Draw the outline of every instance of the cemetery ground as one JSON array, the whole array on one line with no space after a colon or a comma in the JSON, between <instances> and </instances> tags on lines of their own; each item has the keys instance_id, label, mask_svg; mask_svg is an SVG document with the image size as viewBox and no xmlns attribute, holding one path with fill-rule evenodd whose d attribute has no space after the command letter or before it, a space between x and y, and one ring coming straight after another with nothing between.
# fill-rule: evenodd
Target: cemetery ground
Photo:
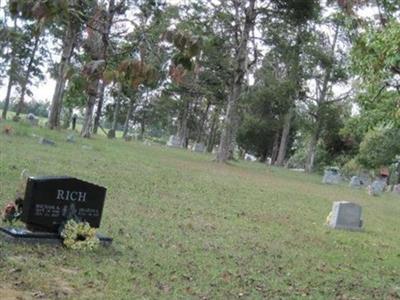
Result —
<instances>
[{"instance_id":1,"label":"cemetery ground","mask_svg":"<svg viewBox=\"0 0 400 300\"><path fill-rule=\"evenodd\" d=\"M107 187L107 193L100 232L114 238L113 246L89 252L76 252L55 246L10 244L0 239L0 299L136 299L178 298L211 299L306 298L323 299L400 299L400 199L388 194L378 197L369 197L365 190L349 189L347 185L331 186L321 184L321 176L309 175L249 162L236 162L223 166L212 161L213 156L155 145L149 146L137 141L107 140L104 136L86 140L77 137L76 143L67 143L66 138L70 131L55 131L4 121L0 123L1 130L7 123L13 127L11 135L0 133L0 207L13 200L20 181L20 172L28 168L30 175L70 175ZM363 206L364 232L353 232L329 229L324 224L333 202L343 200L355 202ZM56 141L56 146L38 144L38 136Z\"/></svg>"}]
</instances>

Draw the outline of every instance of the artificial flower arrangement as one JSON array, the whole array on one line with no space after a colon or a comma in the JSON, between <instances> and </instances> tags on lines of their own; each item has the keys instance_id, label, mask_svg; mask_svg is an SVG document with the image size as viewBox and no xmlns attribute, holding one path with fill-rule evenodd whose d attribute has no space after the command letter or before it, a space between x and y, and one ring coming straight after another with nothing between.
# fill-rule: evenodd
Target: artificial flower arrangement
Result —
<instances>
[{"instance_id":1,"label":"artificial flower arrangement","mask_svg":"<svg viewBox=\"0 0 400 300\"><path fill-rule=\"evenodd\" d=\"M89 223L77 221L73 219L69 219L61 232L61 236L63 239L63 244L66 248L76 250L81 250L88 251L96 249L99 246L100 242L96 234L96 229L90 226Z\"/></svg>"}]
</instances>

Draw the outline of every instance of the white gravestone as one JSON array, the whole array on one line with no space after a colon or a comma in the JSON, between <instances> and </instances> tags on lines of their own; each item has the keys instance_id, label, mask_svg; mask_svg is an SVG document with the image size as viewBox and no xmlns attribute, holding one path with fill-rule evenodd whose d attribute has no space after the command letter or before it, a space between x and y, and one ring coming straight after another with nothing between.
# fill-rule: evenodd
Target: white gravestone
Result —
<instances>
[{"instance_id":1,"label":"white gravestone","mask_svg":"<svg viewBox=\"0 0 400 300\"><path fill-rule=\"evenodd\" d=\"M373 181L371 185L368 186L368 193L372 196L378 196L384 192L387 185L386 180L386 178L379 178L374 181Z\"/></svg>"},{"instance_id":2,"label":"white gravestone","mask_svg":"<svg viewBox=\"0 0 400 300\"><path fill-rule=\"evenodd\" d=\"M322 182L325 184L339 184L341 180L341 176L338 169L336 168L326 168L324 172L324 176Z\"/></svg>"},{"instance_id":3,"label":"white gravestone","mask_svg":"<svg viewBox=\"0 0 400 300\"><path fill-rule=\"evenodd\" d=\"M39 122L39 118L33 114L31 113L29 113L26 117L26 119L30 124L34 126L38 126Z\"/></svg>"},{"instance_id":4,"label":"white gravestone","mask_svg":"<svg viewBox=\"0 0 400 300\"><path fill-rule=\"evenodd\" d=\"M368 178L357 176L353 176L350 181L350 182L349 186L354 188L358 188L367 186L369 183L369 182Z\"/></svg>"},{"instance_id":5,"label":"white gravestone","mask_svg":"<svg viewBox=\"0 0 400 300\"><path fill-rule=\"evenodd\" d=\"M394 194L400 196L400 184L398 184L394 186L393 191Z\"/></svg>"},{"instance_id":6,"label":"white gravestone","mask_svg":"<svg viewBox=\"0 0 400 300\"><path fill-rule=\"evenodd\" d=\"M253 161L251 162L257 161L257 158L253 155L246 153L245 152L244 160L249 161Z\"/></svg>"},{"instance_id":7,"label":"white gravestone","mask_svg":"<svg viewBox=\"0 0 400 300\"><path fill-rule=\"evenodd\" d=\"M167 145L168 147L181 148L181 142L179 138L179 137L172 135L171 135L167 143Z\"/></svg>"},{"instance_id":8,"label":"white gravestone","mask_svg":"<svg viewBox=\"0 0 400 300\"><path fill-rule=\"evenodd\" d=\"M345 201L339 201L333 203L332 211L330 215L330 218L328 223L329 227L336 229L342 229L358 231L356 230L362 230L362 207L357 204Z\"/></svg>"},{"instance_id":9,"label":"white gravestone","mask_svg":"<svg viewBox=\"0 0 400 300\"><path fill-rule=\"evenodd\" d=\"M205 152L205 145L202 143L195 143L192 148L192 151L195 152L201 153Z\"/></svg>"}]
</instances>

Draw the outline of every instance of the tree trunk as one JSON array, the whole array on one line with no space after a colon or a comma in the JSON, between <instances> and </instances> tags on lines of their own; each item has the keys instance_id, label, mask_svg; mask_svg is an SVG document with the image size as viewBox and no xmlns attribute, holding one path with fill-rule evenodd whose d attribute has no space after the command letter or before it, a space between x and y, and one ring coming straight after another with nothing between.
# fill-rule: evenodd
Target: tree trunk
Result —
<instances>
[{"instance_id":1,"label":"tree trunk","mask_svg":"<svg viewBox=\"0 0 400 300\"><path fill-rule=\"evenodd\" d=\"M291 106L286 114L284 118L284 126L282 132L278 155L277 157L276 164L278 166L283 166L286 155L287 149L288 139L290 131L292 118L293 118L294 110L293 106Z\"/></svg>"},{"instance_id":2,"label":"tree trunk","mask_svg":"<svg viewBox=\"0 0 400 300\"><path fill-rule=\"evenodd\" d=\"M113 114L113 120L111 128L108 133L108 138L114 138L116 137L116 133L118 121L118 117L120 108L120 98L118 95L115 100L115 106Z\"/></svg>"},{"instance_id":3,"label":"tree trunk","mask_svg":"<svg viewBox=\"0 0 400 300\"><path fill-rule=\"evenodd\" d=\"M319 125L319 121L318 119L317 124L315 124L316 128L313 133L310 140L308 151L306 164L305 169L306 172L310 173L313 171L314 167L316 154L317 146L318 141L320 133Z\"/></svg>"},{"instance_id":4,"label":"tree trunk","mask_svg":"<svg viewBox=\"0 0 400 300\"><path fill-rule=\"evenodd\" d=\"M21 90L20 100L19 101L16 112L16 116L19 116L23 108L26 90L27 90L27 87L32 70L33 64L38 46L39 44L41 34L38 34L35 38L34 46L32 50L26 72L22 83Z\"/></svg>"},{"instance_id":5,"label":"tree trunk","mask_svg":"<svg viewBox=\"0 0 400 300\"><path fill-rule=\"evenodd\" d=\"M212 118L210 131L207 142L207 151L208 153L212 153L215 141L215 137L218 127L218 125L219 111L220 110L216 109L213 114Z\"/></svg>"},{"instance_id":6,"label":"tree trunk","mask_svg":"<svg viewBox=\"0 0 400 300\"><path fill-rule=\"evenodd\" d=\"M93 114L95 103L96 103L98 86L99 84L98 80L94 80L91 84L91 88L89 88L88 99L86 106L84 118L83 125L81 132L81 136L85 138L89 138L91 137L93 121Z\"/></svg>"},{"instance_id":7,"label":"tree trunk","mask_svg":"<svg viewBox=\"0 0 400 300\"><path fill-rule=\"evenodd\" d=\"M143 112L143 115L140 122L140 129L139 140L143 140L144 139L145 127L145 112Z\"/></svg>"},{"instance_id":8,"label":"tree trunk","mask_svg":"<svg viewBox=\"0 0 400 300\"><path fill-rule=\"evenodd\" d=\"M134 106L135 101L133 100L135 99L130 99L129 107L128 110L125 121L124 126L123 134L123 138L125 138L127 136L129 129L129 124L132 114Z\"/></svg>"},{"instance_id":9,"label":"tree trunk","mask_svg":"<svg viewBox=\"0 0 400 300\"><path fill-rule=\"evenodd\" d=\"M179 120L178 118L179 123L178 124L177 136L179 139L181 148L186 148L187 146L188 132L188 119L190 103L190 99L184 98L183 101L184 101L182 110L180 111Z\"/></svg>"},{"instance_id":10,"label":"tree trunk","mask_svg":"<svg viewBox=\"0 0 400 300\"><path fill-rule=\"evenodd\" d=\"M250 32L254 26L254 22L256 15L255 4L256 0L249 0L249 5L245 11L245 22L240 39L237 44L238 49L235 57L236 65L234 71L233 81L229 97L228 98L228 103L220 140L219 147L216 159L219 162L225 162L233 157L233 153L238 125L238 106L239 98L241 94L244 77L247 71L247 46ZM240 28L241 22L239 18L236 22L237 27Z\"/></svg>"},{"instance_id":11,"label":"tree trunk","mask_svg":"<svg viewBox=\"0 0 400 300\"><path fill-rule=\"evenodd\" d=\"M68 111L64 117L63 127L64 129L68 129L70 125L73 112L73 109L72 108L68 108Z\"/></svg>"},{"instance_id":12,"label":"tree trunk","mask_svg":"<svg viewBox=\"0 0 400 300\"><path fill-rule=\"evenodd\" d=\"M101 55L92 56L92 61L100 60L104 60L105 64L102 70L104 71L106 68L108 57L107 52L109 44L109 37L112 24L114 16L116 12L115 2L114 0L110 0L108 4L108 9L107 14L104 18L104 15L94 22L96 29L101 35L101 40L100 38L98 42L102 44L101 50L102 49ZM96 96L92 92L93 88L89 86L87 90L88 96L88 100L86 104L86 108L84 120L84 125L82 129L81 136L89 139L92 133L93 114L94 108L98 94L99 87L101 75L96 74L97 77L89 78L92 86L96 86ZM98 69L96 73L101 73Z\"/></svg>"},{"instance_id":13,"label":"tree trunk","mask_svg":"<svg viewBox=\"0 0 400 300\"><path fill-rule=\"evenodd\" d=\"M202 142L203 138L203 131L206 119L207 119L208 112L211 104L208 101L207 104L205 111L203 112L199 127L198 126L197 137L196 142L198 143Z\"/></svg>"},{"instance_id":14,"label":"tree trunk","mask_svg":"<svg viewBox=\"0 0 400 300\"><path fill-rule=\"evenodd\" d=\"M11 59L10 68L8 74L9 74L9 78L6 95L4 102L4 105L2 113L2 118L6 120L7 113L9 108L11 91L14 84L14 74L16 66L15 56L16 50L16 45L12 42ZM17 29L17 22L15 17L14 20L14 29Z\"/></svg>"},{"instance_id":15,"label":"tree trunk","mask_svg":"<svg viewBox=\"0 0 400 300\"><path fill-rule=\"evenodd\" d=\"M397 166L397 184L400 184L400 161L399 159Z\"/></svg>"},{"instance_id":16,"label":"tree trunk","mask_svg":"<svg viewBox=\"0 0 400 300\"><path fill-rule=\"evenodd\" d=\"M63 43L61 59L58 68L58 72L56 82L56 86L53 94L48 123L48 128L53 129L59 128L60 124L60 118L62 107L63 97L65 88L66 80L66 72L72 56L75 46L78 29L77 25L69 24L63 39Z\"/></svg>"},{"instance_id":17,"label":"tree trunk","mask_svg":"<svg viewBox=\"0 0 400 300\"><path fill-rule=\"evenodd\" d=\"M97 106L96 114L94 119L93 134L97 134L98 129L100 122L101 115L103 103L104 103L104 99L105 85L104 80L101 84L100 88L98 105Z\"/></svg>"},{"instance_id":18,"label":"tree trunk","mask_svg":"<svg viewBox=\"0 0 400 300\"><path fill-rule=\"evenodd\" d=\"M278 156L279 146L280 137L280 133L281 132L277 131L274 139L272 151L271 156L271 165L275 165Z\"/></svg>"},{"instance_id":19,"label":"tree trunk","mask_svg":"<svg viewBox=\"0 0 400 300\"><path fill-rule=\"evenodd\" d=\"M13 84L12 76L10 73L8 83L6 96L4 101L4 105L2 113L2 118L5 119L6 119L7 114L10 100L11 91Z\"/></svg>"},{"instance_id":20,"label":"tree trunk","mask_svg":"<svg viewBox=\"0 0 400 300\"><path fill-rule=\"evenodd\" d=\"M312 172L314 168L316 152L317 148L318 141L322 127L322 123L321 115L320 111L322 106L325 105L326 97L329 89L328 85L331 79L332 66L327 68L323 81L321 92L318 100L317 101L317 111L315 116L316 120L314 126L314 130L312 134L310 142L308 151L306 164L305 168L306 172ZM333 58L337 40L339 29L339 24L336 27L335 33L332 44L331 51L331 55Z\"/></svg>"}]
</instances>

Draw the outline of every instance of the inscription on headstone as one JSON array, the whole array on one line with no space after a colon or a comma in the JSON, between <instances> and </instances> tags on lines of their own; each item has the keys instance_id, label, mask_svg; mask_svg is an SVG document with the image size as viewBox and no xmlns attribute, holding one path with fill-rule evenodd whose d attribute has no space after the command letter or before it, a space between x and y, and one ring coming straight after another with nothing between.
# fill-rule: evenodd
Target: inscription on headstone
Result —
<instances>
[{"instance_id":1,"label":"inscription on headstone","mask_svg":"<svg viewBox=\"0 0 400 300\"><path fill-rule=\"evenodd\" d=\"M68 219L73 218L88 222L93 227L99 227L106 193L106 188L71 177L29 177L27 181L27 185L21 220L26 223L29 227L46 231L57 232L62 224Z\"/></svg>"},{"instance_id":2,"label":"inscription on headstone","mask_svg":"<svg viewBox=\"0 0 400 300\"><path fill-rule=\"evenodd\" d=\"M338 202L334 202L328 225L332 228L338 229L357 230L362 230L362 209L360 205L353 203L345 201L340 201Z\"/></svg>"}]
</instances>

